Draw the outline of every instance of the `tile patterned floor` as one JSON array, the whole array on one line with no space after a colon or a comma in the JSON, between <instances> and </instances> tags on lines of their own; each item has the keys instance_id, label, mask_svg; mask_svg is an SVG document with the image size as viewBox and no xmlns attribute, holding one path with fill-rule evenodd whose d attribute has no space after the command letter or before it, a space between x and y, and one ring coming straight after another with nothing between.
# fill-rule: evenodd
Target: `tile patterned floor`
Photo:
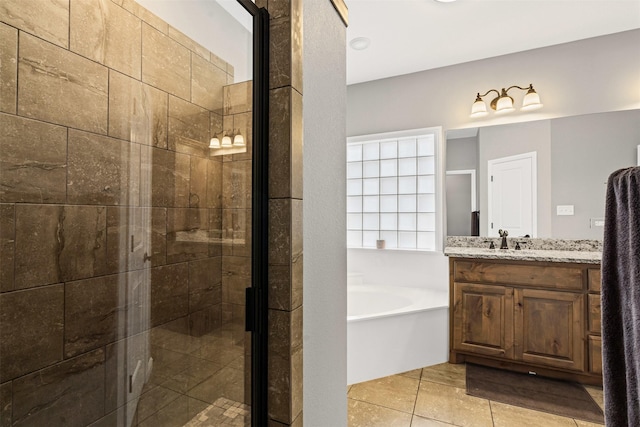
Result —
<instances>
[{"instance_id":1,"label":"tile patterned floor","mask_svg":"<svg viewBox=\"0 0 640 427\"><path fill-rule=\"evenodd\" d=\"M348 427L429 427L450 426L473 427L600 427L601 425L522 408L466 395L465 364L456 365L445 363L367 382L352 385L348 389ZM586 386L587 390L599 405L603 407L602 388Z\"/></svg>"}]
</instances>

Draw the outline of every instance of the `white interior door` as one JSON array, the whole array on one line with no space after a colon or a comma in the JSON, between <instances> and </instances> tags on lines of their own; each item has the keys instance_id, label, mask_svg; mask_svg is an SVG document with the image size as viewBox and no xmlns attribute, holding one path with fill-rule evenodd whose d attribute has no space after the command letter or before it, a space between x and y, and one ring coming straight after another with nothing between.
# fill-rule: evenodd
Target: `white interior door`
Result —
<instances>
[{"instance_id":1,"label":"white interior door","mask_svg":"<svg viewBox=\"0 0 640 427\"><path fill-rule=\"evenodd\" d=\"M488 236L497 237L500 229L507 230L510 237L529 235L534 238L537 233L537 214L536 210L537 202L536 179L536 151L519 155L496 159L488 161L489 184L488 195Z\"/></svg>"}]
</instances>

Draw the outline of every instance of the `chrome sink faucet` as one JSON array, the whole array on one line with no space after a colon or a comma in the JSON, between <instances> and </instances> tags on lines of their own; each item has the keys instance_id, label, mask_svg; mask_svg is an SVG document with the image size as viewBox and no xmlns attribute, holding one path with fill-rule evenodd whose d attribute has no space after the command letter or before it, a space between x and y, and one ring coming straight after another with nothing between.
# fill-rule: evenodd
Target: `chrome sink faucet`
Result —
<instances>
[{"instance_id":1,"label":"chrome sink faucet","mask_svg":"<svg viewBox=\"0 0 640 427\"><path fill-rule=\"evenodd\" d=\"M500 229L499 232L498 230L500 236L502 239L500 249L508 249L507 239L508 233L508 232L509 231Z\"/></svg>"}]
</instances>

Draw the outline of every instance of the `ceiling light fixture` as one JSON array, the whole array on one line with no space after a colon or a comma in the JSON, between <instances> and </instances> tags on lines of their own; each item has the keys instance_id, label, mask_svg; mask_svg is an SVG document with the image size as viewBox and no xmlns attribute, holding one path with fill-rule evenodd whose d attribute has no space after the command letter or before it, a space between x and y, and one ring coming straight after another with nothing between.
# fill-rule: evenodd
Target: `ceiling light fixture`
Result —
<instances>
[{"instance_id":1,"label":"ceiling light fixture","mask_svg":"<svg viewBox=\"0 0 640 427\"><path fill-rule=\"evenodd\" d=\"M359 37L352 39L349 44L350 44L351 48L355 50L363 50L367 49L370 45L371 41L369 38L365 37Z\"/></svg>"},{"instance_id":2,"label":"ceiling light fixture","mask_svg":"<svg viewBox=\"0 0 640 427\"><path fill-rule=\"evenodd\" d=\"M507 113L515 110L513 103L514 101L512 97L508 95L508 91L512 89L519 89L527 92L524 97L521 109L527 111L540 108L544 105L540 101L540 97L534 89L531 83L528 87L512 86L506 89L502 88L500 92L496 89L492 89L483 94L478 93L471 110L471 117L478 117L488 115L486 104L483 98L492 92L496 93L498 96L491 100L490 107L498 113Z\"/></svg>"}]
</instances>

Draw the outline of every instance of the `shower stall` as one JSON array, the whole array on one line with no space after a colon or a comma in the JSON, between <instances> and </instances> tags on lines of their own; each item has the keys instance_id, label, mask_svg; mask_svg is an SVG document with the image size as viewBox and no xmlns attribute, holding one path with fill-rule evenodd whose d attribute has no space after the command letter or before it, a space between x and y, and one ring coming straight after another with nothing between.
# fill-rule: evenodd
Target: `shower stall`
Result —
<instances>
[{"instance_id":1,"label":"shower stall","mask_svg":"<svg viewBox=\"0 0 640 427\"><path fill-rule=\"evenodd\" d=\"M1 0L0 5L0 426L162 426L261 425L266 416L266 194L268 14L250 1L102 0Z\"/></svg>"}]
</instances>

